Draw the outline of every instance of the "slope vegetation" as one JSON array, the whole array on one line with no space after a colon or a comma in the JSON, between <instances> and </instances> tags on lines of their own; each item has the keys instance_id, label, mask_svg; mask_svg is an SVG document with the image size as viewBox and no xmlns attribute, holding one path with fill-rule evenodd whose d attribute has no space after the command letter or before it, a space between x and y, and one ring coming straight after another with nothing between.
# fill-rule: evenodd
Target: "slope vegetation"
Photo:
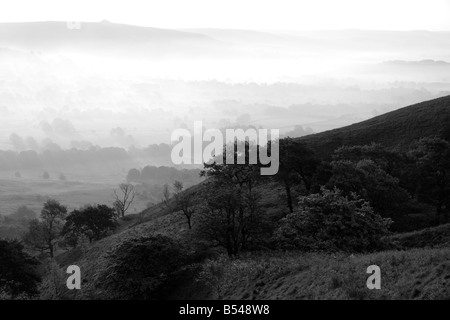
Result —
<instances>
[{"instance_id":1,"label":"slope vegetation","mask_svg":"<svg viewBox=\"0 0 450 320\"><path fill-rule=\"evenodd\" d=\"M423 102L396 110L352 125L299 138L313 148L318 156L323 157L327 157L337 148L344 145L367 145L373 142L382 144L388 147L398 147L401 149L407 149L414 141L423 137L435 136L450 140L450 96L440 98Z\"/></svg>"}]
</instances>

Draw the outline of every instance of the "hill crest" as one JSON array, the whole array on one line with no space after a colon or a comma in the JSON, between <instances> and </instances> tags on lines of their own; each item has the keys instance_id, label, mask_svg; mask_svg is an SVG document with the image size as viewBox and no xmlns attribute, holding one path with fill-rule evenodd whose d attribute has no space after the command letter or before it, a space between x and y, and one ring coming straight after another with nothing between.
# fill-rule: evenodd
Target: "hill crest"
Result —
<instances>
[{"instance_id":1,"label":"hill crest","mask_svg":"<svg viewBox=\"0 0 450 320\"><path fill-rule=\"evenodd\" d=\"M450 141L450 96L445 96L398 109L355 124L303 137L296 139L303 141L311 147L319 157L328 157L337 148L344 145L366 145L375 142L391 148L397 147L402 150L406 149L415 141L423 137L436 136Z\"/></svg>"}]
</instances>

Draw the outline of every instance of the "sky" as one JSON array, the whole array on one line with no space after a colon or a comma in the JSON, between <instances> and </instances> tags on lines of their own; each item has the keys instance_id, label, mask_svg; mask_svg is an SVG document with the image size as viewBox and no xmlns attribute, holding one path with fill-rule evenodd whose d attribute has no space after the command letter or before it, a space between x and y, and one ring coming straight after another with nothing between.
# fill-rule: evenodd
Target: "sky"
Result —
<instances>
[{"instance_id":1,"label":"sky","mask_svg":"<svg viewBox=\"0 0 450 320\"><path fill-rule=\"evenodd\" d=\"M331 30L354 29L385 30L415 30L450 31L450 0L280 0L157 0L39 0L11 0L3 3L0 12L0 22L49 21L75 21L94 22L104 20L112 22L154 27L175 29L200 27L205 28L242 29L263 30Z\"/></svg>"}]
</instances>

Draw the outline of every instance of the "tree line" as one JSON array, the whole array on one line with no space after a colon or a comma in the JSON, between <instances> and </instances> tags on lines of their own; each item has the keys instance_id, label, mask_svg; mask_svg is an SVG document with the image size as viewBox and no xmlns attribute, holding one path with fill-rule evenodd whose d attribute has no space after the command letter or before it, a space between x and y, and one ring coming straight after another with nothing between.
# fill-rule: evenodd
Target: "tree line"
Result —
<instances>
[{"instance_id":1,"label":"tree line","mask_svg":"<svg viewBox=\"0 0 450 320\"><path fill-rule=\"evenodd\" d=\"M163 201L170 210L182 212L186 218L188 229L194 229L198 237L224 249L231 255L258 247L273 248L293 247L314 250L329 250L372 251L384 246L383 237L393 231L408 231L448 222L450 218L450 145L448 141L434 137L417 140L406 152L386 147L379 144L340 147L327 159L318 159L313 152L304 142L289 138L279 139L280 164L279 171L274 177L259 176L259 164L219 164L215 162L205 164L201 175L208 178L203 189L183 191L183 184L176 180L170 193L169 186L165 187L165 196ZM270 216L263 198L275 192L269 189L272 183L282 184L284 191L284 208L279 216ZM246 143L245 153L239 153L235 144L233 157L248 157L251 148L262 148ZM223 157L227 157L225 147Z\"/></svg>"},{"instance_id":2,"label":"tree line","mask_svg":"<svg viewBox=\"0 0 450 320\"><path fill-rule=\"evenodd\" d=\"M58 146L50 149L46 149L39 151L28 149L20 151L4 150L0 150L0 170L10 170L33 169L53 166L57 165L80 164L87 164L100 163L115 161L123 161L132 160L138 158L155 159L159 162L170 163L170 154L171 150L170 145L162 143L163 144L153 144L143 148L130 147L128 150L120 147L106 147L92 146L86 149L72 148L65 150Z\"/></svg>"}]
</instances>

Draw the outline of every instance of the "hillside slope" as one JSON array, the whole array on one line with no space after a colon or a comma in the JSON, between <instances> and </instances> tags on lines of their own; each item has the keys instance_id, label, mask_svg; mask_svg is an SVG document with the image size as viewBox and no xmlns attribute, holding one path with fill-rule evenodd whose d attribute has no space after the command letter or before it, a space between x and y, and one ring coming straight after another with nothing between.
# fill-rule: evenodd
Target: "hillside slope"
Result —
<instances>
[{"instance_id":1,"label":"hillside slope","mask_svg":"<svg viewBox=\"0 0 450 320\"><path fill-rule=\"evenodd\" d=\"M450 224L447 224L436 227L423 229L418 231L395 235L391 237L391 240L397 245L403 248L443 248L445 247L450 248Z\"/></svg>"},{"instance_id":2,"label":"hillside slope","mask_svg":"<svg viewBox=\"0 0 450 320\"><path fill-rule=\"evenodd\" d=\"M387 300L410 299L441 300L450 299L450 247L440 249L415 249L407 251L389 251L364 255L347 255L341 254L335 255L314 253L306 254L300 252L252 254L235 261L227 260L221 262L223 276L216 281L216 295L211 298L221 297L226 300L331 300ZM367 290L366 281L369 276L366 271L369 265L378 265L381 270L381 290Z\"/></svg>"},{"instance_id":3,"label":"hillside slope","mask_svg":"<svg viewBox=\"0 0 450 320\"><path fill-rule=\"evenodd\" d=\"M337 148L344 145L361 145L370 144L373 142L380 143L388 147L397 147L404 149L408 147L414 141L422 137L435 136L450 140L450 95L445 97L423 102L410 106L405 107L352 125L299 138L298 139L307 143L316 153L319 157L327 157Z\"/></svg>"},{"instance_id":4,"label":"hillside slope","mask_svg":"<svg viewBox=\"0 0 450 320\"><path fill-rule=\"evenodd\" d=\"M342 256L314 254L263 252L259 256L255 254L243 255L238 261L226 260L218 263L224 268L223 279L217 279L227 285L217 297L207 290L203 291L205 295L197 298L260 299L361 299L367 298L386 299L449 299L448 280L450 276L448 230L449 225L397 236L394 241L402 251L381 252L369 255L358 255L355 259ZM435 135L450 139L450 96L407 107L351 126L299 139L308 143L324 156L328 156L334 149L344 144L365 144L373 142L383 143L387 146L398 146L405 148L415 140L423 137ZM101 274L112 262L107 253L114 251L123 241L152 234L162 234L179 240L184 243L192 243L194 239L192 232L187 229L186 222L181 212L171 213L160 204L146 210L140 215L125 217L131 220L114 235L101 240L88 247L61 255L56 259L61 267L71 264L78 264L84 273L83 290L68 297L79 299L107 299L111 293L99 290L98 284ZM264 184L262 210L271 215L278 215L286 211L282 198L283 190L281 185L272 182ZM372 264L380 265L386 274L385 283L386 291L368 293L364 286L366 277L365 268ZM168 298L181 299L198 297L192 296L196 280L195 274L180 281L174 291L167 294ZM206 186L202 183L185 191L195 193ZM51 278L46 280L46 287L50 289ZM49 289L43 294L52 297ZM240 272L232 271L237 265ZM193 221L194 228L196 223L194 214Z\"/></svg>"},{"instance_id":5,"label":"hillside slope","mask_svg":"<svg viewBox=\"0 0 450 320\"><path fill-rule=\"evenodd\" d=\"M272 251L257 253L244 254L237 259L229 259L225 256L206 261L199 267L205 271L212 270L220 271L209 278L207 282L203 282L204 276L196 272L185 273L167 284L170 288L166 294L165 299L230 299L234 300L299 299L450 299L450 248L445 240L441 240L441 244L435 241L434 245L439 248L430 249L427 244L416 241L413 249L382 252L364 255L332 254ZM108 259L108 253L115 249L120 243L128 239L150 234L160 234L160 230L164 230L166 235L189 241L189 231L182 227L182 217L177 214L171 214L138 226L98 242L87 250L79 249L60 256L56 259L61 266L66 267L71 264L78 264L83 271L83 291L67 292L63 297L67 299L107 299L114 293L99 289L99 275L113 262ZM382 273L382 289L369 291L365 285L368 276L366 272L367 267L374 264L380 266ZM44 298L62 298L52 294L51 279L47 278L44 284ZM423 233L419 232L404 234L409 239L419 239ZM448 229L449 225L427 230L439 232L444 228Z\"/></svg>"}]
</instances>

